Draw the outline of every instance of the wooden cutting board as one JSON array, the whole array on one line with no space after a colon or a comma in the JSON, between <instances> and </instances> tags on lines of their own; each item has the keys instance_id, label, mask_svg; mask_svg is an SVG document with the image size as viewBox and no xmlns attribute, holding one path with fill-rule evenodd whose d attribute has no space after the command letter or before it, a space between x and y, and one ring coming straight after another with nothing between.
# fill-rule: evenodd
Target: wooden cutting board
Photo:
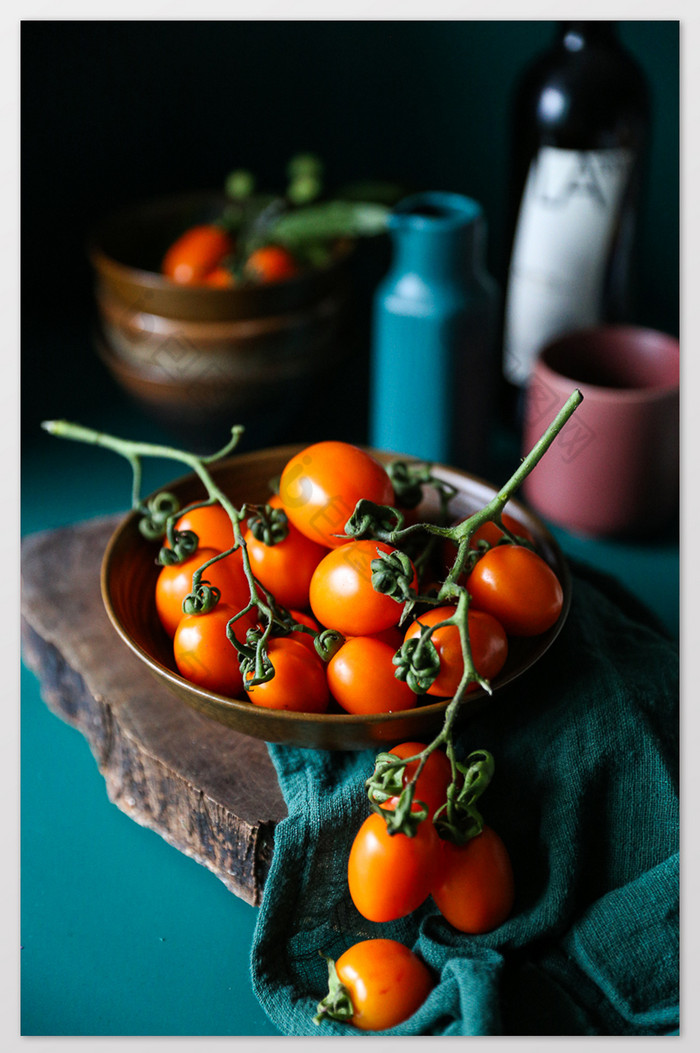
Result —
<instances>
[{"instance_id":1,"label":"wooden cutting board","mask_svg":"<svg viewBox=\"0 0 700 1053\"><path fill-rule=\"evenodd\" d=\"M111 801L137 822L159 833L167 842L209 868L236 895L257 906L272 855L275 824L286 815L286 808L265 743L239 734L190 709L159 683L119 639L104 610L99 585L101 557L120 517L108 517L26 537L22 543L22 639L24 663L40 678L42 697L51 710L82 733L91 747Z\"/></svg>"}]
</instances>

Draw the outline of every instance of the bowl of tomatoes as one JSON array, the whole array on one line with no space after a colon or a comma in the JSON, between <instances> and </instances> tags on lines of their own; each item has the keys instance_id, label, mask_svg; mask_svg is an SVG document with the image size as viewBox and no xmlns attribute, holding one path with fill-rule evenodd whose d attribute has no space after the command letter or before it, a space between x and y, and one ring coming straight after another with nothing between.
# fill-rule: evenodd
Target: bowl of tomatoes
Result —
<instances>
[{"instance_id":1,"label":"bowl of tomatoes","mask_svg":"<svg viewBox=\"0 0 700 1053\"><path fill-rule=\"evenodd\" d=\"M238 255L240 209L220 192L210 191L169 197L138 204L106 219L92 234L88 249L94 275L97 318L95 345L101 360L118 384L151 415L187 437L218 433L232 418L247 423L264 413L271 419L282 419L303 402L310 388L340 366L351 345L352 332L347 323L353 291L352 273L353 239L338 237L326 238L322 254L312 257L301 249L260 238Z\"/></svg>"},{"instance_id":2,"label":"bowl of tomatoes","mask_svg":"<svg viewBox=\"0 0 700 1053\"><path fill-rule=\"evenodd\" d=\"M343 526L362 497L377 508L398 507L390 470L398 455L331 442L304 447L286 446L226 457L209 468L215 487L235 509L251 510L238 524L245 546L237 545L229 512L210 496L197 471L167 485L174 526L165 549L190 534L190 550L171 561L155 561L163 542L144 538L139 510L129 513L114 532L102 561L101 588L106 611L119 636L154 676L186 705L239 732L267 741L334 750L370 748L437 735L464 668L454 627L443 624L451 608L405 609L401 601L408 595L429 595L445 576L453 558L449 538L430 549L429 559L366 535L348 536ZM474 682L460 704L460 718L498 701L498 693L540 660L559 634L569 610L571 583L565 558L542 521L513 498L502 521L524 543L497 544L498 527L488 523L479 532L485 550L467 580L472 657L491 690ZM464 523L497 495L495 485L450 466L432 465L430 480L400 516L418 538L425 523ZM397 656L428 624L441 671L426 691L397 671ZM275 675L264 677L249 652L265 627L262 609L275 612L275 626L263 652ZM190 603L198 580L215 594L210 609ZM526 594L529 614L511 610L517 592ZM332 645L325 655L316 643L329 634Z\"/></svg>"}]
</instances>

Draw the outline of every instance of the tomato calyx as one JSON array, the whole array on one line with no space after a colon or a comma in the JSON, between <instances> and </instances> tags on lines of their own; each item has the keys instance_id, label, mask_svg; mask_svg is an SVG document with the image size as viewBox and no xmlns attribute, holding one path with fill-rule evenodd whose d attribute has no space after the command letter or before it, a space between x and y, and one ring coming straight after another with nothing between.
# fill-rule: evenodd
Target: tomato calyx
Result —
<instances>
[{"instance_id":1,"label":"tomato calyx","mask_svg":"<svg viewBox=\"0 0 700 1053\"><path fill-rule=\"evenodd\" d=\"M477 806L477 802L489 785L494 774L495 766L492 754L483 748L470 752L464 762L453 761L453 769L455 776L447 792L447 802L438 809L433 818L434 824L441 838L457 844L464 844L481 833L484 827L484 820Z\"/></svg>"},{"instance_id":2,"label":"tomato calyx","mask_svg":"<svg viewBox=\"0 0 700 1053\"><path fill-rule=\"evenodd\" d=\"M374 539L386 541L393 537L393 531L400 530L403 526L405 518L400 511L390 505L380 505L366 498L362 498L358 501L352 514L346 523L344 529L345 533L341 537L348 536L355 540L368 539Z\"/></svg>"},{"instance_id":3,"label":"tomato calyx","mask_svg":"<svg viewBox=\"0 0 700 1053\"><path fill-rule=\"evenodd\" d=\"M426 462L409 463L401 460L391 461L387 467L387 471L391 480L399 505L406 509L412 509L417 507L423 499L425 486L430 486L437 490L439 496L441 517L446 513L450 500L457 494L457 489L443 479L433 474L431 464Z\"/></svg>"},{"instance_id":4,"label":"tomato calyx","mask_svg":"<svg viewBox=\"0 0 700 1053\"><path fill-rule=\"evenodd\" d=\"M138 524L139 531L147 540L156 541L164 536L168 522L176 516L180 507L178 500L174 495L166 491L161 491L147 501L136 506L142 514Z\"/></svg>"},{"instance_id":5,"label":"tomato calyx","mask_svg":"<svg viewBox=\"0 0 700 1053\"><path fill-rule=\"evenodd\" d=\"M346 1022L352 1018L355 1011L349 991L341 982L337 974L335 960L319 951L320 955L326 960L328 968L328 992L322 1000L317 1004L317 1012L313 1019L314 1024L319 1025L326 1019L332 1019L342 1022Z\"/></svg>"},{"instance_id":6,"label":"tomato calyx","mask_svg":"<svg viewBox=\"0 0 700 1053\"><path fill-rule=\"evenodd\" d=\"M395 675L397 679L405 681L415 694L425 694L436 680L440 670L440 659L437 649L431 639L432 627L425 627L420 637L405 641L394 656L393 661L396 668Z\"/></svg>"},{"instance_id":7,"label":"tomato calyx","mask_svg":"<svg viewBox=\"0 0 700 1053\"><path fill-rule=\"evenodd\" d=\"M375 770L365 784L372 809L384 819L388 833L392 835L401 833L409 837L415 837L419 826L428 816L428 809L424 802L415 799L415 777L404 786L403 777L404 769L411 760L422 759L422 754L415 758L401 759L390 753L380 753L375 759Z\"/></svg>"},{"instance_id":8,"label":"tomato calyx","mask_svg":"<svg viewBox=\"0 0 700 1053\"><path fill-rule=\"evenodd\" d=\"M345 641L344 635L336 630L330 629L326 629L315 635L314 642L315 650L324 663L328 663L331 659L343 645Z\"/></svg>"},{"instance_id":9,"label":"tomato calyx","mask_svg":"<svg viewBox=\"0 0 700 1053\"><path fill-rule=\"evenodd\" d=\"M412 587L415 576L415 571L409 556L396 548L393 552L379 552L377 558L373 559L370 564L372 588L377 592L390 597L398 603L405 603L415 598L416 594Z\"/></svg>"},{"instance_id":10,"label":"tomato calyx","mask_svg":"<svg viewBox=\"0 0 700 1053\"><path fill-rule=\"evenodd\" d=\"M289 534L289 525L288 518L283 509L273 507L267 504L255 507L247 519L247 525L255 539L267 546L272 546L285 540Z\"/></svg>"}]
</instances>

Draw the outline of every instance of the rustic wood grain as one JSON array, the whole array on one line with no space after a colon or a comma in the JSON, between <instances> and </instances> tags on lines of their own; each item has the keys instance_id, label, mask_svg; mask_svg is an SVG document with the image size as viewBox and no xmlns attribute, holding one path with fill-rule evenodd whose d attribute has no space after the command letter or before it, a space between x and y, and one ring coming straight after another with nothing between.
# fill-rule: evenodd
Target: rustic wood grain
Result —
<instances>
[{"instance_id":1,"label":"rustic wood grain","mask_svg":"<svg viewBox=\"0 0 700 1053\"><path fill-rule=\"evenodd\" d=\"M104 548L119 519L110 517L26 537L22 544L22 636L24 661L41 680L42 697L51 710L85 735L104 778L109 799L134 820L160 834L171 845L211 869L232 892L254 905L258 904L273 851L274 826L287 812L265 743L226 728L184 705L153 677L117 636L105 613L100 594L99 571Z\"/></svg>"}]
</instances>

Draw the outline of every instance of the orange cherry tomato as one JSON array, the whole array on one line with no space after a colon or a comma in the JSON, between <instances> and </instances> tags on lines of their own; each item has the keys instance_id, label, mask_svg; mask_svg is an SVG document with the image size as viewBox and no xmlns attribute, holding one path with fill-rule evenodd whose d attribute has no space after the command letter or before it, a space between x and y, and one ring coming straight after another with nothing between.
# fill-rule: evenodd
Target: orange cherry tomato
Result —
<instances>
[{"instance_id":1,"label":"orange cherry tomato","mask_svg":"<svg viewBox=\"0 0 700 1053\"><path fill-rule=\"evenodd\" d=\"M220 504L213 504L195 508L181 515L175 524L177 531L191 530L197 535L199 546L211 548L223 552L233 547L235 541L232 524L228 514Z\"/></svg>"},{"instance_id":2,"label":"orange cherry tomato","mask_svg":"<svg viewBox=\"0 0 700 1053\"><path fill-rule=\"evenodd\" d=\"M430 819L421 820L414 836L410 837L402 833L389 834L383 816L373 812L359 828L352 845L348 861L348 881L351 898L359 912L370 921L388 922L408 915L425 901L435 883L440 859L440 839Z\"/></svg>"},{"instance_id":3,"label":"orange cherry tomato","mask_svg":"<svg viewBox=\"0 0 700 1053\"><path fill-rule=\"evenodd\" d=\"M229 269L223 266L217 266L203 277L202 281L205 285L218 288L229 288L235 286L235 280L234 276Z\"/></svg>"},{"instance_id":4,"label":"orange cherry tomato","mask_svg":"<svg viewBox=\"0 0 700 1053\"><path fill-rule=\"evenodd\" d=\"M380 505L392 505L394 500L393 487L384 467L366 451L347 443L334 441L324 441L309 446L292 457L283 470L280 481L280 496L290 521L305 535L329 548L335 548L351 540L343 535L345 524L352 514L358 501L363 497Z\"/></svg>"},{"instance_id":5,"label":"orange cherry tomato","mask_svg":"<svg viewBox=\"0 0 700 1053\"><path fill-rule=\"evenodd\" d=\"M325 669L321 659L311 653L307 646L287 637L270 639L267 645L268 655L275 671L274 677L266 682L254 685L245 682L245 689L250 700L254 704L265 708L314 713L325 712L330 698ZM253 676L251 672L244 680L248 681Z\"/></svg>"},{"instance_id":6,"label":"orange cherry tomato","mask_svg":"<svg viewBox=\"0 0 700 1053\"><path fill-rule=\"evenodd\" d=\"M360 714L404 711L417 705L416 697L405 682L395 679L395 667L392 661L395 651L391 646L374 637L352 637L347 640L332 657L327 666L327 677L331 693L341 707L349 713Z\"/></svg>"},{"instance_id":7,"label":"orange cherry tomato","mask_svg":"<svg viewBox=\"0 0 700 1053\"><path fill-rule=\"evenodd\" d=\"M162 272L168 277L179 284L194 284L202 282L210 272L220 264L224 257L232 251L232 241L228 234L220 227L214 224L200 224L187 229L170 247L166 253L162 265Z\"/></svg>"},{"instance_id":8,"label":"orange cherry tomato","mask_svg":"<svg viewBox=\"0 0 700 1053\"><path fill-rule=\"evenodd\" d=\"M201 614L183 615L177 627L173 641L175 663L181 675L194 684L224 696L234 698L242 696L243 682L239 667L238 653L226 634L227 625L238 609L219 602L212 610ZM244 642L247 629L251 627L255 619L250 613L242 616L233 625L234 634L240 642Z\"/></svg>"},{"instance_id":9,"label":"orange cherry tomato","mask_svg":"<svg viewBox=\"0 0 700 1053\"><path fill-rule=\"evenodd\" d=\"M413 1015L426 999L434 984L430 971L420 958L405 945L391 939L379 938L357 942L334 962L337 976L349 994L354 1011L349 1023L362 1030L383 1030L393 1027Z\"/></svg>"},{"instance_id":10,"label":"orange cherry tomato","mask_svg":"<svg viewBox=\"0 0 700 1053\"><path fill-rule=\"evenodd\" d=\"M309 599L312 612L321 624L346 636L368 636L397 626L404 606L390 596L376 591L372 583L372 562L379 557L379 553L391 554L396 550L386 543L370 540L358 540L329 551L319 563L312 576L309 591ZM416 587L417 579L413 569L412 588Z\"/></svg>"},{"instance_id":11,"label":"orange cherry tomato","mask_svg":"<svg viewBox=\"0 0 700 1053\"><path fill-rule=\"evenodd\" d=\"M216 549L201 546L189 557L180 563L162 567L156 580L155 599L157 613L166 632L173 637L183 615L182 604L186 596L192 592L193 572L218 553ZM221 601L239 610L246 606L250 599L250 592L241 566L239 553L234 553L214 563L204 572L203 577L209 584L218 588L221 593Z\"/></svg>"},{"instance_id":12,"label":"orange cherry tomato","mask_svg":"<svg viewBox=\"0 0 700 1053\"><path fill-rule=\"evenodd\" d=\"M296 276L299 272L299 266L293 255L283 247L274 245L267 245L253 251L246 261L244 268L245 275L260 283L273 283L286 280Z\"/></svg>"},{"instance_id":13,"label":"orange cherry tomato","mask_svg":"<svg viewBox=\"0 0 700 1053\"><path fill-rule=\"evenodd\" d=\"M416 782L413 801L423 802L428 807L428 818L432 819L435 813L447 799L447 790L452 780L452 771L450 761L444 752L438 749L429 755ZM426 744L419 742L404 742L392 748L389 752L401 758L413 757L421 753ZM418 766L419 761L412 761L403 768L403 786L409 782Z\"/></svg>"},{"instance_id":14,"label":"orange cherry tomato","mask_svg":"<svg viewBox=\"0 0 700 1053\"><path fill-rule=\"evenodd\" d=\"M315 569L328 550L323 546L313 541L296 529L292 523L288 521L288 534L282 541L269 545L255 538L251 529L246 530L244 537L253 574L274 596L277 602L283 607L304 608L308 606L310 582ZM281 499L275 494L267 502L271 508L282 509Z\"/></svg>"},{"instance_id":15,"label":"orange cherry tomato","mask_svg":"<svg viewBox=\"0 0 700 1053\"><path fill-rule=\"evenodd\" d=\"M481 833L461 846L447 841L442 842L442 858L432 892L432 897L444 917L459 931L472 934L480 934L492 931L504 922L512 910L514 899L514 876L509 854L500 836L488 827L484 827Z\"/></svg>"},{"instance_id":16,"label":"orange cherry tomato","mask_svg":"<svg viewBox=\"0 0 700 1053\"><path fill-rule=\"evenodd\" d=\"M510 636L533 636L545 632L557 621L563 606L563 589L555 573L541 557L530 549L517 545L500 545L488 551L480 558L467 578L466 586L475 608L489 613L499 621Z\"/></svg>"},{"instance_id":17,"label":"orange cherry tomato","mask_svg":"<svg viewBox=\"0 0 700 1053\"><path fill-rule=\"evenodd\" d=\"M483 611L470 609L468 613L468 627L473 663L479 675L490 681L497 675L504 666L508 653L508 642L505 630L495 617ZM456 692L464 672L464 664L460 636L456 626L450 625L435 630L431 637L440 658L440 671L427 693L439 697L452 697ZM454 613L454 607L446 606L431 609L414 621L406 632L405 641L420 636L421 625L431 626L447 619ZM475 690L478 685L472 682L467 690Z\"/></svg>"}]
</instances>

